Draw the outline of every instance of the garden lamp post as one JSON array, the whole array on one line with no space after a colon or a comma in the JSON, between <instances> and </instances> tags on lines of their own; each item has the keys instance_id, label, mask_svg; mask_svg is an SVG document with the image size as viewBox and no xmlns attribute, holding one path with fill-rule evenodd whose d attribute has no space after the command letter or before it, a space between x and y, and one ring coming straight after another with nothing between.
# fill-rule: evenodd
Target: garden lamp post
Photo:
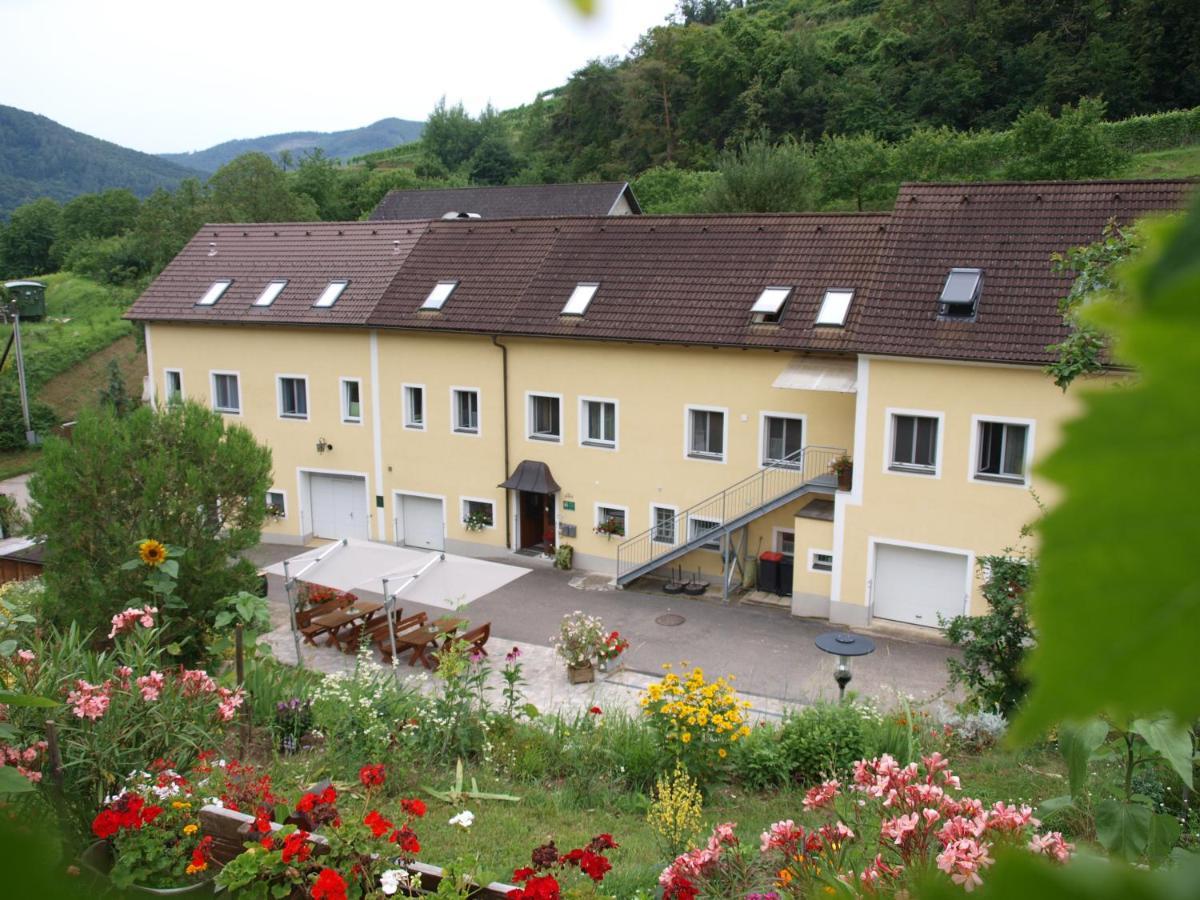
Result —
<instances>
[{"instance_id":1,"label":"garden lamp post","mask_svg":"<svg viewBox=\"0 0 1200 900\"><path fill-rule=\"evenodd\" d=\"M875 645L871 640L863 636L842 632L827 632L817 637L815 643L819 650L837 657L834 676L839 688L839 700L843 700L846 687L852 679L851 662L852 657L868 655L875 650Z\"/></svg>"}]
</instances>

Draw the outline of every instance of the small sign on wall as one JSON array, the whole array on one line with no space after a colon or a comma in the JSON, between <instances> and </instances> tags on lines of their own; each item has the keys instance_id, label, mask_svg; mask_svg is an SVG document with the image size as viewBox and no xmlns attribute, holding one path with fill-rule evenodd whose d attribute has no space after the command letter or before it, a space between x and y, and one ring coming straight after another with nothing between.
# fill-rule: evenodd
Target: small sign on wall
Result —
<instances>
[{"instance_id":1,"label":"small sign on wall","mask_svg":"<svg viewBox=\"0 0 1200 900\"><path fill-rule=\"evenodd\" d=\"M562 507L564 511L575 511L575 502L572 500L563 500Z\"/></svg>"}]
</instances>

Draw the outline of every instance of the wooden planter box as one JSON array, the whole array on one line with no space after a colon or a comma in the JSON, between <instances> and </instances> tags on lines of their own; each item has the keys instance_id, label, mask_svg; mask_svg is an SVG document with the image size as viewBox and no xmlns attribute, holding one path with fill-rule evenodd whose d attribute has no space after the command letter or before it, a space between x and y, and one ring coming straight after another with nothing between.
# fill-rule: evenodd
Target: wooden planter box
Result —
<instances>
[{"instance_id":1,"label":"wooden planter box","mask_svg":"<svg viewBox=\"0 0 1200 900\"><path fill-rule=\"evenodd\" d=\"M567 669L568 679L570 684L591 683L595 681L595 670L592 664L590 663L577 667L568 665Z\"/></svg>"},{"instance_id":2,"label":"wooden planter box","mask_svg":"<svg viewBox=\"0 0 1200 900\"><path fill-rule=\"evenodd\" d=\"M840 491L849 491L852 489L853 471L853 463L851 465L837 472L837 486Z\"/></svg>"}]
</instances>

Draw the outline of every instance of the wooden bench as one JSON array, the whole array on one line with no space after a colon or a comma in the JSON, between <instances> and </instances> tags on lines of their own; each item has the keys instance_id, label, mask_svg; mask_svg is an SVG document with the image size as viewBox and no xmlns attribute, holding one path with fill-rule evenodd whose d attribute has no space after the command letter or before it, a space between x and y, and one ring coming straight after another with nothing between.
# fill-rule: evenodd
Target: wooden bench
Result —
<instances>
[{"instance_id":1,"label":"wooden bench","mask_svg":"<svg viewBox=\"0 0 1200 900\"><path fill-rule=\"evenodd\" d=\"M315 646L315 639L330 630L327 626L314 623L314 619L337 611L349 605L354 598L349 595L342 595L321 603L299 610L295 614L297 627L304 638L305 643Z\"/></svg>"},{"instance_id":2,"label":"wooden bench","mask_svg":"<svg viewBox=\"0 0 1200 900\"><path fill-rule=\"evenodd\" d=\"M211 849L213 862L222 866L244 851L248 838L247 833L254 826L254 817L249 815L210 805L202 808L199 813L200 826L202 834L214 838ZM444 876L441 867L416 862L400 866L419 881L422 892L436 892ZM516 886L493 882L485 886L478 887L471 896L480 900L496 900L507 897ZM313 834L308 838L314 849L314 856L328 852L328 842L319 834ZM272 831L279 830L284 826L271 822Z\"/></svg>"}]
</instances>

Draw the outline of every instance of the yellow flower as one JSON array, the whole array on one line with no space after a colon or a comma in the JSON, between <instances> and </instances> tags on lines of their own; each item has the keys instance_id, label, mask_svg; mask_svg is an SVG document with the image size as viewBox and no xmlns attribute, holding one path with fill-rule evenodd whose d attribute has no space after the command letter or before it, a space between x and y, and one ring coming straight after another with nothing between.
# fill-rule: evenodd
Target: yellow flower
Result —
<instances>
[{"instance_id":1,"label":"yellow flower","mask_svg":"<svg viewBox=\"0 0 1200 900\"><path fill-rule=\"evenodd\" d=\"M681 736L681 741L684 743L689 743L691 740L691 734L688 732L684 732Z\"/></svg>"},{"instance_id":2,"label":"yellow flower","mask_svg":"<svg viewBox=\"0 0 1200 900\"><path fill-rule=\"evenodd\" d=\"M190 835L195 833L198 829L198 825L193 823L185 826L182 830L184 835Z\"/></svg>"},{"instance_id":3,"label":"yellow flower","mask_svg":"<svg viewBox=\"0 0 1200 900\"><path fill-rule=\"evenodd\" d=\"M183 801L173 801L171 806L175 809L189 809L191 805L189 802Z\"/></svg>"},{"instance_id":4,"label":"yellow flower","mask_svg":"<svg viewBox=\"0 0 1200 900\"><path fill-rule=\"evenodd\" d=\"M780 886L787 886L792 880L792 873L787 869L781 869L777 874L778 882Z\"/></svg>"},{"instance_id":5,"label":"yellow flower","mask_svg":"<svg viewBox=\"0 0 1200 900\"><path fill-rule=\"evenodd\" d=\"M148 539L141 542L138 546L138 550L141 561L147 566L154 567L161 565L167 558L167 552L165 546L159 541L152 539Z\"/></svg>"},{"instance_id":6,"label":"yellow flower","mask_svg":"<svg viewBox=\"0 0 1200 900\"><path fill-rule=\"evenodd\" d=\"M198 865L189 864L185 869L186 874L191 875L206 870L208 867L207 863L203 863Z\"/></svg>"},{"instance_id":7,"label":"yellow flower","mask_svg":"<svg viewBox=\"0 0 1200 900\"><path fill-rule=\"evenodd\" d=\"M723 748L718 748L718 754L720 758L725 758L727 755L727 751Z\"/></svg>"}]
</instances>

